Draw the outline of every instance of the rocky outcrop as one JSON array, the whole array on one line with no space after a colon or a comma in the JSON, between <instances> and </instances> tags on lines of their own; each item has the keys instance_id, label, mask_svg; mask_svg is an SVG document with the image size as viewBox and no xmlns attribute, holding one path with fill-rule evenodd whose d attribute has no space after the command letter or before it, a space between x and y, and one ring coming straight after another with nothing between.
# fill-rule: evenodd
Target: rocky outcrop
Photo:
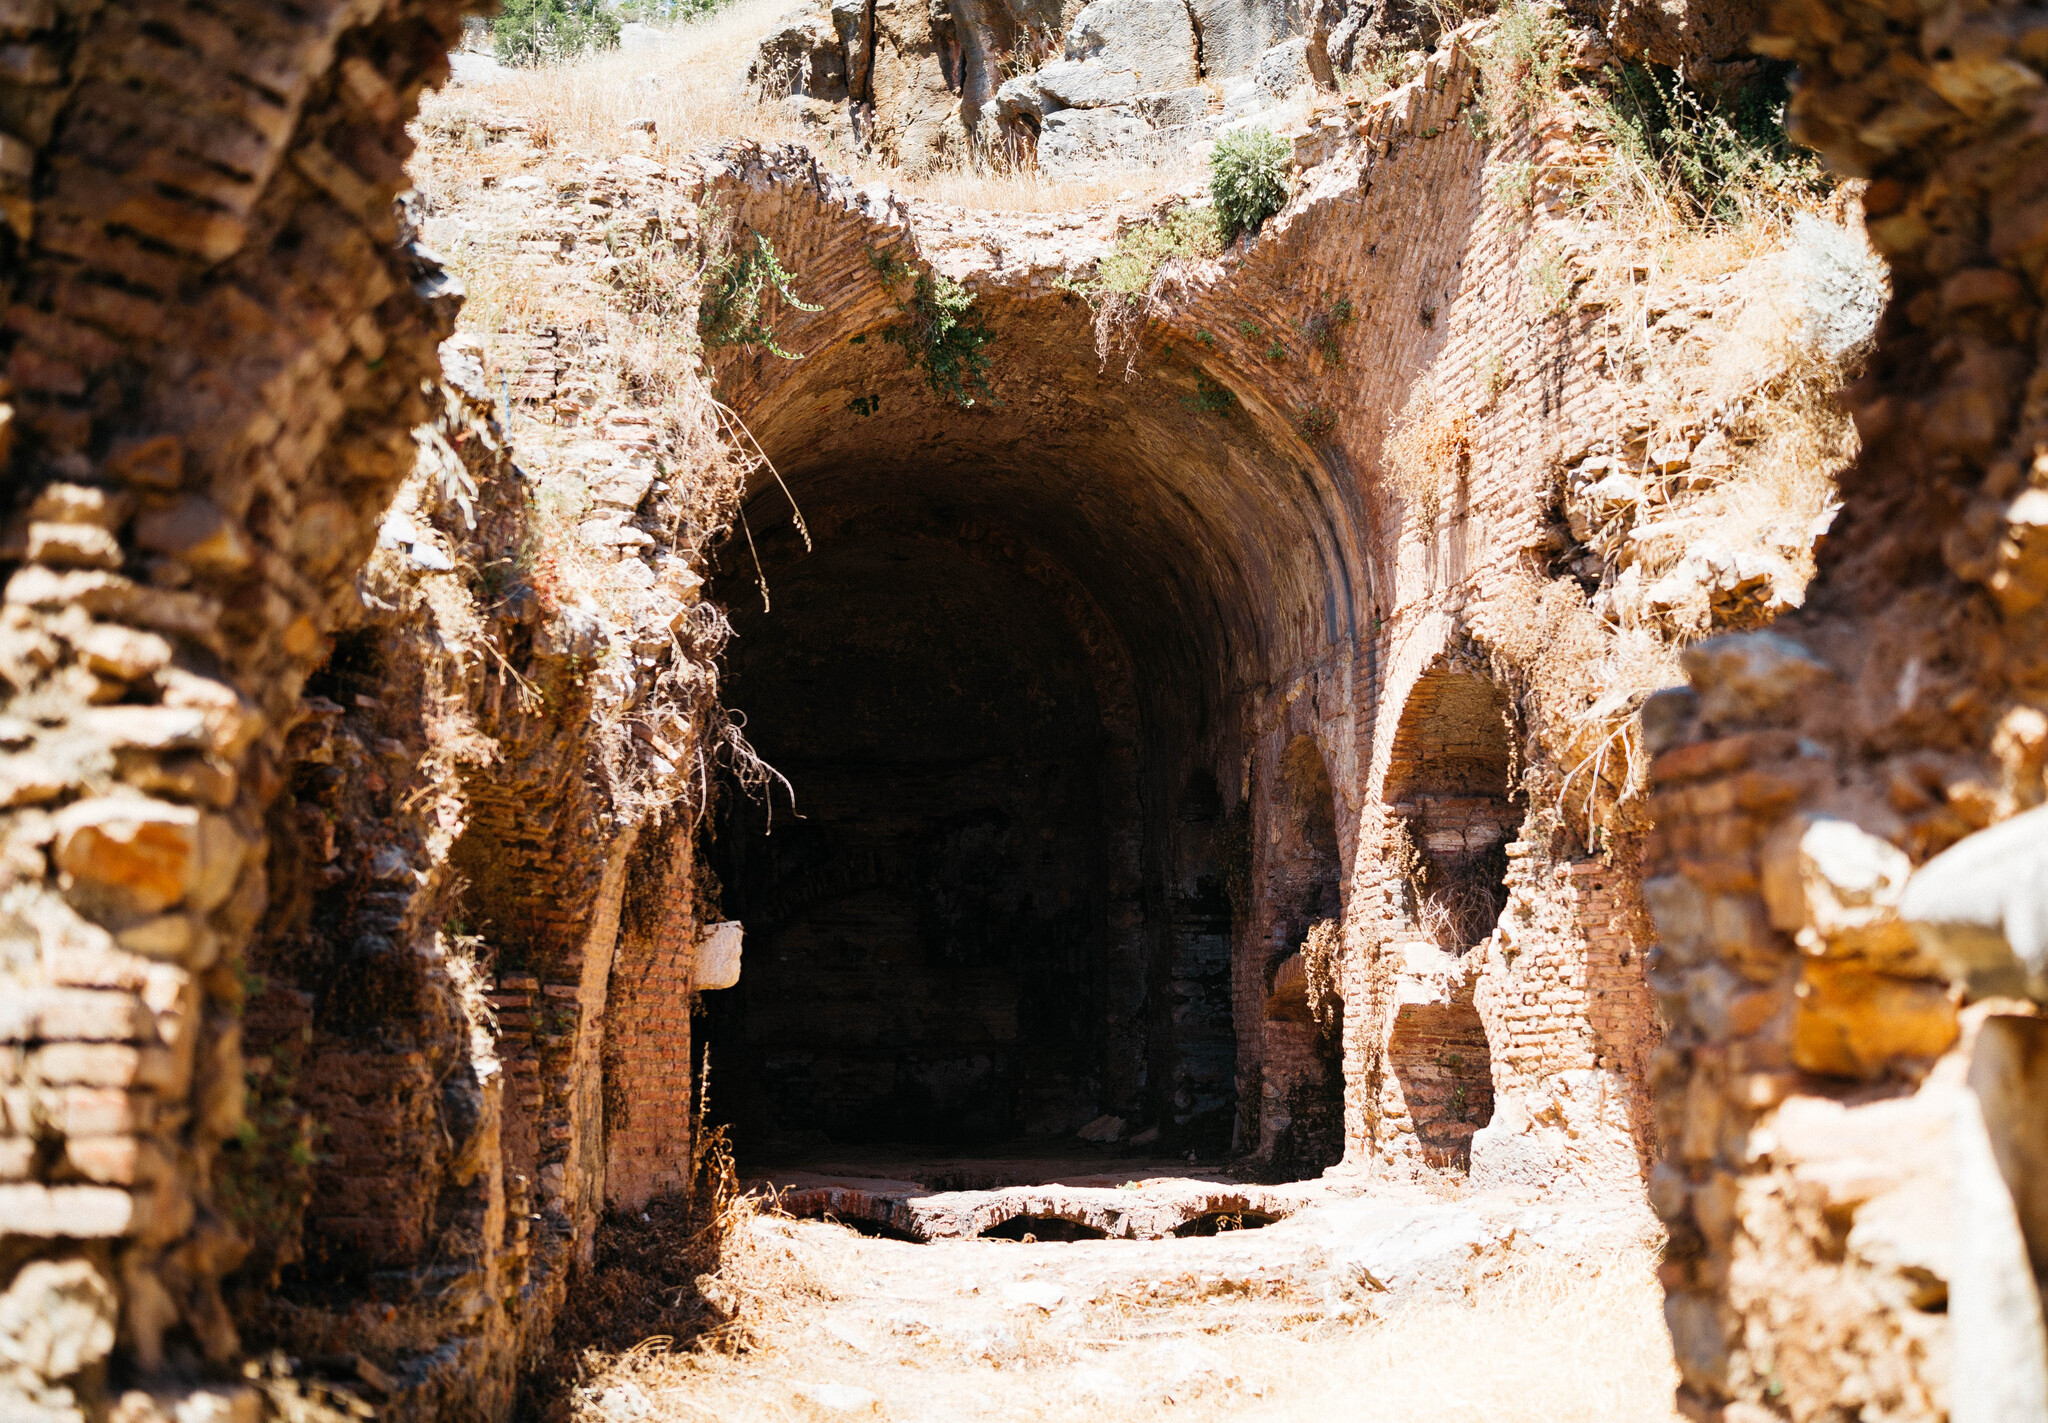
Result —
<instances>
[{"instance_id":1,"label":"rocky outcrop","mask_svg":"<svg viewBox=\"0 0 2048 1423\"><path fill-rule=\"evenodd\" d=\"M1028 7L897 13L884 4L794 10L762 44L748 78L802 119L872 148L913 175L935 167L986 162L1033 162L1051 179L1182 165L1226 127L1249 122L1282 124L1299 115L1283 103L1317 81L1332 86L1325 31L1296 6L1231 0L1190 7L1179 0L1098 0L1072 13ZM1347 46L1364 20L1340 36Z\"/></svg>"}]
</instances>

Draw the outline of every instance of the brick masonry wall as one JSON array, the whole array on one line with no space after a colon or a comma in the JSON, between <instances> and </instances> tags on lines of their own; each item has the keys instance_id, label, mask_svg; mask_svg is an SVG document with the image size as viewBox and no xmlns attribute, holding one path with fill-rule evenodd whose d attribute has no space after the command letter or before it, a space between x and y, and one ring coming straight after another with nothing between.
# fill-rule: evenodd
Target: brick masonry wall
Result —
<instances>
[{"instance_id":1,"label":"brick masonry wall","mask_svg":"<svg viewBox=\"0 0 2048 1423\"><path fill-rule=\"evenodd\" d=\"M0 1193L10 1311L63 1320L66 1345L0 1381L4 1411L62 1418L105 1408L108 1368L134 1384L123 1406L137 1420L242 1402L191 1399L193 1369L229 1365L238 1345L218 1284L243 1251L213 1196L210 1163L243 1114L240 955L264 907L263 819L304 678L321 657L333 607L374 539L375 515L411 464L410 428L431 414L420 390L453 311L415 283L413 255L395 246L391 199L403 182L404 124L423 85L442 78L463 7L441 3L201 6L35 4L7 9L0 119L4 363L0 431L10 508L0 660L8 697L6 790L7 1164ZM54 1316L59 1297L85 1303Z\"/></svg>"},{"instance_id":2,"label":"brick masonry wall","mask_svg":"<svg viewBox=\"0 0 2048 1423\"><path fill-rule=\"evenodd\" d=\"M1994 10L1938 4L1888 14L1815 0L1776 7L1757 48L1800 65L1793 127L1840 170L1869 177L1870 236L1890 265L1894 289L1868 372L1848 396L1863 442L1805 608L1764 633L1713 639L1686 654L1689 688L1664 695L1645 712L1656 732L1646 892L1661 937L1650 978L1672 1028L1652 1067L1661 1148L1650 1196L1672 1233L1663 1274L1687 1417L1749 1423L1784 1417L2016 1419L2048 1408L2048 1357L2033 1285L2048 1239L2016 1162L2039 1150L2038 1087L1998 1087L2000 1045L2028 1039L2039 1020L2017 977L1977 983L1901 919L1901 893L1915 865L2040 803L2047 564L2034 515L2048 479L2048 380L2041 359L2048 248L2048 142L2041 122L2048 21L2036 6ZM2017 861L1965 894L1984 914L2038 871Z\"/></svg>"},{"instance_id":3,"label":"brick masonry wall","mask_svg":"<svg viewBox=\"0 0 2048 1423\"><path fill-rule=\"evenodd\" d=\"M1492 677L1518 611L1516 583L1538 569L1552 512L1553 471L1597 440L1616 401L1585 318L1533 311L1526 270L1564 229L1508 211L1491 197L1492 175L1560 142L1560 134L1513 132L1482 145L1470 110L1477 75L1468 52L1454 47L1354 121L1333 117L1295 140L1301 168L1295 202L1228 262L1193 270L1143 330L1131 380L1061 381L1042 411L1030 395L1055 358L1071 369L1073 306L1058 280L1109 248L1119 221L1108 212L1019 220L881 201L773 152L733 152L705 170L706 191L728 195L738 219L766 233L824 306L818 314L784 313L788 337L813 352L803 363L726 360L722 387L784 471L847 488L872 464L872 440L831 392L858 388L896 412L889 445L900 460L948 465L980 449L976 496L995 510L1036 497L1003 481L1020 444L1031 448L1031 487L1044 488L1046 468L1171 467L1181 501L1149 514L1136 493L1106 518L1130 534L1124 561L1139 568L1156 530L1177 530L1185 573L1161 569L1158 585L1209 578L1218 591L1183 624L1225 640L1205 659L1220 684L1187 694L1215 708L1194 759L1249 816L1255 892L1233 929L1232 1001L1243 1139L1264 1096L1262 1012L1276 945L1274 846L1286 838L1285 798L1275 792L1281 754L1296 736L1311 735L1333 779L1345 943L1343 1058L1347 1153L1360 1164L1402 1153L1380 1127L1381 1097L1400 1108L1399 1083L1384 1063L1400 965L1384 948L1410 919L1384 801L1403 717L1424 674L1453 650ZM1596 858L1616 905L1581 908L1569 890L1572 848L1543 842L1543 883L1560 911L1543 922L1561 957L1524 960L1518 995L1539 971L1548 1001L1572 1021L1570 1050L1523 1042L1515 1089L1538 1097L1507 1121L1534 1124L1561 1097L1613 1147L1579 1162L1525 1153L1522 1180L1614 1167L1614 1185L1640 1190L1641 1066L1656 1028L1646 1015L1627 1042L1589 1055L1575 1045L1605 1033L1586 1014L1639 1011L1648 1001L1625 981L1641 964L1628 861ZM930 264L974 288L999 331L997 378L1005 408L949 415L862 339L893 321L895 296L872 274L871 249ZM1383 470L1383 434L1425 388L1451 409L1472 411L1470 458L1432 521L1394 495ZM1456 786L1408 806L1428 834L1500 843L1524 814L1504 785ZM1355 313L1328 354L1294 333L1341 300ZM1181 414L1207 380L1237 401L1213 428ZM1116 475L1076 484L1076 518L1087 521ZM1334 424L1327 438L1304 439L1297 418L1314 406ZM1152 655L1135 622L1120 630L1139 659ZM1067 445L1083 431L1102 431L1092 448ZM1505 960L1487 957L1478 973L1506 974Z\"/></svg>"}]
</instances>

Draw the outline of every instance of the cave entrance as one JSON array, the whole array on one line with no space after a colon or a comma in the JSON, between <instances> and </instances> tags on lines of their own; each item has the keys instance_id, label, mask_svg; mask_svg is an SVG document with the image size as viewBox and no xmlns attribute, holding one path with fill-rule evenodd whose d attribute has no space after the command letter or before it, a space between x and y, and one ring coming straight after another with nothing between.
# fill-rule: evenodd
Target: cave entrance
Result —
<instances>
[{"instance_id":1,"label":"cave entrance","mask_svg":"<svg viewBox=\"0 0 2048 1423\"><path fill-rule=\"evenodd\" d=\"M932 1180L970 1154L1000 1162L1107 1149L1215 1160L1238 1146L1240 1059L1256 1055L1258 969L1241 950L1250 912L1236 895L1260 790L1245 767L1270 748L1273 689L1354 660L1365 541L1360 517L1288 411L1218 400L1216 375L1185 355L1132 373L1097 359L1089 304L1027 280L982 291L975 308L1001 336L993 389L963 402L904 343L906 290L875 257L897 241L878 229L831 228L735 191L734 221L758 223L812 282L821 312L787 319L796 361L716 353L721 392L772 463L750 474L743 536L725 542L709 592L734 623L721 696L745 716L747 736L795 788L796 810L724 794L712 838L723 913L748 925L739 986L706 995L713 1117L730 1119L745 1162L781 1166L855 1145L872 1166L901 1143Z\"/></svg>"},{"instance_id":2,"label":"cave entrance","mask_svg":"<svg viewBox=\"0 0 2048 1423\"><path fill-rule=\"evenodd\" d=\"M1469 1165L1471 1135L1492 1118L1491 1048L1473 998L1484 945L1507 902L1507 848L1523 818L1524 805L1515 784L1510 699L1475 657L1450 655L1421 677L1405 703L1389 766L1385 799L1403 819L1410 855L1406 868L1412 933L1401 945L1396 1006L1386 1053L1423 1158L1442 1165Z\"/></svg>"},{"instance_id":3,"label":"cave entrance","mask_svg":"<svg viewBox=\"0 0 2048 1423\"><path fill-rule=\"evenodd\" d=\"M982 1146L1027 1137L1066 1139L1134 1085L1112 1065L1111 981L1142 949L1110 924L1109 838L1130 831L1131 806L1106 765L1116 746L1086 647L1027 571L983 549L899 534L840 541L774 568L771 612L737 592L726 692L746 714L759 751L795 788L760 802L727 794L718 842L726 912L747 923L746 970L713 1028L722 1089L745 1146L772 1154L793 1146L898 1143L938 1147Z\"/></svg>"}]
</instances>

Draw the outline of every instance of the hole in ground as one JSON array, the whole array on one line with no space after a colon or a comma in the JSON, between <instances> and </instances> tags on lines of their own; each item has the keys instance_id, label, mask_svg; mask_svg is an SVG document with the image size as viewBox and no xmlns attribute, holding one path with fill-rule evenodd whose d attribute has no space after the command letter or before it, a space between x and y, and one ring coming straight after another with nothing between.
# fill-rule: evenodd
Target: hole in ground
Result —
<instances>
[{"instance_id":1,"label":"hole in ground","mask_svg":"<svg viewBox=\"0 0 2048 1423\"><path fill-rule=\"evenodd\" d=\"M1092 1226L1052 1216L1017 1216L979 1232L978 1238L1017 1241L1030 1240L1041 1243L1110 1239L1107 1232Z\"/></svg>"},{"instance_id":2,"label":"hole in ground","mask_svg":"<svg viewBox=\"0 0 2048 1423\"><path fill-rule=\"evenodd\" d=\"M1174 1235L1181 1238L1212 1236L1232 1231L1255 1229L1270 1225L1281 1217L1257 1211L1211 1211L1195 1217L1175 1228Z\"/></svg>"},{"instance_id":3,"label":"hole in ground","mask_svg":"<svg viewBox=\"0 0 2048 1423\"><path fill-rule=\"evenodd\" d=\"M829 1213L818 1217L823 1221L844 1226L866 1237L921 1244L926 1242L922 1237L897 1227L881 1222L859 1217L846 1217Z\"/></svg>"}]
</instances>

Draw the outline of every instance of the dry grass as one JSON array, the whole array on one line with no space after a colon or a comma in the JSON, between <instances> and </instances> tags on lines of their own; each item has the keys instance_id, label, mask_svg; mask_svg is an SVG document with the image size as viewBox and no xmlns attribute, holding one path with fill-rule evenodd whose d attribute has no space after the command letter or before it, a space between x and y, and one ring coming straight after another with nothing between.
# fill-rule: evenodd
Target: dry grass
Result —
<instances>
[{"instance_id":1,"label":"dry grass","mask_svg":"<svg viewBox=\"0 0 2048 1423\"><path fill-rule=\"evenodd\" d=\"M1382 447L1383 463L1391 487L1425 531L1432 529L1442 514L1444 498L1466 474L1471 460L1472 413L1466 408L1452 408L1431 384L1419 386L1390 424Z\"/></svg>"},{"instance_id":2,"label":"dry grass","mask_svg":"<svg viewBox=\"0 0 2048 1423\"><path fill-rule=\"evenodd\" d=\"M1014 1324L1002 1345L976 1356L895 1335L859 1354L814 1322L815 1296L796 1300L750 1351L672 1353L656 1342L610 1358L576 1390L578 1420L719 1420L758 1423L819 1418L797 1390L822 1383L862 1389L881 1398L878 1414L905 1423L1039 1423L1150 1423L1154 1420L1368 1420L1391 1423L1676 1423L1671 1401L1677 1380L1651 1260L1641 1253L1618 1253L1592 1265L1541 1258L1512 1267L1464 1299L1407 1305L1378 1320L1232 1328L1214 1303L1191 1301L1145 1316L1143 1333L1123 1340L1095 1331L1078 1341L1042 1325ZM1171 1383L1160 1368L1161 1342L1204 1352L1207 1375ZM863 1266L867 1290L887 1292L888 1279ZM783 1227L792 1234L820 1237L829 1227ZM852 1254L880 1253L872 1241Z\"/></svg>"},{"instance_id":3,"label":"dry grass","mask_svg":"<svg viewBox=\"0 0 2048 1423\"><path fill-rule=\"evenodd\" d=\"M735 140L803 144L828 167L862 182L879 181L934 202L988 211L1063 211L1176 186L1194 176L1193 168L1133 173L1084 182L1048 183L1034 169L994 153L969 166L918 173L891 166L857 144L843 124L831 127L804 122L775 95L763 95L745 80L757 46L788 10L788 0L743 0L666 32L668 38L647 48L590 55L573 63L510 71L489 83L470 85L427 101L429 123L496 114L524 118L532 149L595 157L639 153L668 164L712 145ZM627 125L652 119L656 129L651 143Z\"/></svg>"}]
</instances>

